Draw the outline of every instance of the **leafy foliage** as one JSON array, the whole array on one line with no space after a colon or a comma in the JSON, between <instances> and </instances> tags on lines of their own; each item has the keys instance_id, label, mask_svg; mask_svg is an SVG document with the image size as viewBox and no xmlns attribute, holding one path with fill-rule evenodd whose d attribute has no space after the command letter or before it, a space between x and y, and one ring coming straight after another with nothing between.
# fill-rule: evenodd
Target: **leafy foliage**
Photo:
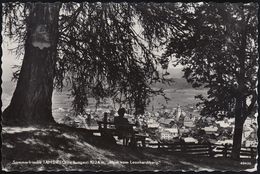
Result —
<instances>
[{"instance_id":1,"label":"leafy foliage","mask_svg":"<svg viewBox=\"0 0 260 174\"><path fill-rule=\"evenodd\" d=\"M182 15L185 11L185 5L169 3L162 4L150 3L76 3L72 2L70 3L63 3L60 11L59 22L59 39L57 49L58 53L55 70L55 87L61 90L66 85L70 85L72 94L74 97L73 107L78 112L83 112L89 97L93 97L99 100L106 97L111 97L116 101L122 103L129 103L142 113L151 95L163 94L162 89L156 91L150 87L153 82L167 82L166 74L159 73L159 64L162 69L167 69L169 59L159 57L154 51L163 50L169 36L177 35L185 29L182 19ZM30 3L5 3L3 9L6 24L12 24L8 31L11 35L15 29L20 31L19 27L24 25L16 23L15 16L22 23L26 24L27 11L30 11ZM26 28L23 33L18 33L17 38L19 38L26 33ZM22 43L24 41L18 40Z\"/></svg>"},{"instance_id":2,"label":"leafy foliage","mask_svg":"<svg viewBox=\"0 0 260 174\"><path fill-rule=\"evenodd\" d=\"M241 112L246 117L252 110L256 103L256 92L257 60L258 56L257 47L258 49L257 36L258 32L257 27L257 11L256 4L232 4L228 3L223 4L205 3L194 5L190 16L187 18L189 31L188 33L183 33L180 38L172 37L170 44L168 44L164 57L175 56L179 59L174 63L184 65L184 75L188 82L192 83L193 87L198 87L202 86L209 89L207 98L200 96L196 97L201 99L204 106L202 112L203 115L234 116L236 102L240 96L243 98L243 102L250 100L249 104L245 106L245 110Z\"/></svg>"}]
</instances>

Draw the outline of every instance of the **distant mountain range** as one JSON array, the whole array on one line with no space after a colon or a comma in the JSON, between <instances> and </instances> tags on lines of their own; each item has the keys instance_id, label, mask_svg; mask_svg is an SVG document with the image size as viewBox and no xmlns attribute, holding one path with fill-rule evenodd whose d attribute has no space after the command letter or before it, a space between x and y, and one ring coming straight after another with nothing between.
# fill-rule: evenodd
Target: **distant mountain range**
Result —
<instances>
[{"instance_id":1,"label":"distant mountain range","mask_svg":"<svg viewBox=\"0 0 260 174\"><path fill-rule=\"evenodd\" d=\"M188 89L192 88L192 85L187 82L186 79L183 78L184 72L183 74L182 68L172 67L171 67L167 69L167 72L170 74L167 76L165 76L173 81L171 84L165 83L158 83L151 85L155 88L172 89Z\"/></svg>"},{"instance_id":2,"label":"distant mountain range","mask_svg":"<svg viewBox=\"0 0 260 174\"><path fill-rule=\"evenodd\" d=\"M165 89L165 93L166 97L170 99L167 103L162 96L156 96L151 98L151 102L147 108L148 110L158 109L162 108L166 106L166 108L171 109L178 106L177 105L183 106L192 105L193 105L199 101L195 100L194 96L200 94L206 94L206 90L204 89L193 89L189 83L187 83L185 79L181 78L171 78L173 79L173 83L169 85L160 83L153 84L152 88L157 88L157 89L161 88ZM71 98L68 98L68 92L69 94L68 88L64 89L62 93L56 92L54 92L53 97L53 108L70 108L71 106ZM2 84L2 102L3 104L2 109L3 109L9 104L16 86L16 84L17 83L4 81Z\"/></svg>"},{"instance_id":3,"label":"distant mountain range","mask_svg":"<svg viewBox=\"0 0 260 174\"><path fill-rule=\"evenodd\" d=\"M171 89L187 89L192 88L191 84L188 83L185 79L181 78L172 78L171 77L172 81L170 84L166 83L156 83L152 85L152 86L156 88Z\"/></svg>"},{"instance_id":4,"label":"distant mountain range","mask_svg":"<svg viewBox=\"0 0 260 174\"><path fill-rule=\"evenodd\" d=\"M182 79L183 75L182 68L170 67L167 71L170 75L169 74L168 78L172 78L174 81L175 82L170 85L157 83L157 84L152 85L155 87L161 88L161 87L165 89L171 88L182 89L190 88L191 87L190 83L189 85L183 77ZM16 86L16 82L9 81L5 81L3 77L4 82L3 80L2 85L2 91L7 94L12 95L13 92ZM65 90L66 92L66 89Z\"/></svg>"},{"instance_id":5,"label":"distant mountain range","mask_svg":"<svg viewBox=\"0 0 260 174\"><path fill-rule=\"evenodd\" d=\"M158 83L151 85L155 88L172 89L187 89L192 88L191 84L187 83L187 81L183 78L172 78L173 82L171 84L165 83L166 84L160 83ZM3 81L2 84L2 93L4 93L8 95L12 95L16 86L16 83L11 81ZM63 91L67 91L66 89Z\"/></svg>"}]
</instances>

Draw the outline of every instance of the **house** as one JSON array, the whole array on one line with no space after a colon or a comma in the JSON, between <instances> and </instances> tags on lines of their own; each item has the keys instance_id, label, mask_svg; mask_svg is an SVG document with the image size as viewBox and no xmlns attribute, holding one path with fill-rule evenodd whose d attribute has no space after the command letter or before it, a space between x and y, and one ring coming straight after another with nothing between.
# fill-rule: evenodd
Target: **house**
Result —
<instances>
[{"instance_id":1,"label":"house","mask_svg":"<svg viewBox=\"0 0 260 174\"><path fill-rule=\"evenodd\" d=\"M192 137L187 137L183 139L185 143L198 143L198 140Z\"/></svg>"},{"instance_id":2,"label":"house","mask_svg":"<svg viewBox=\"0 0 260 174\"><path fill-rule=\"evenodd\" d=\"M160 129L159 135L161 140L173 140L171 139L175 138L179 136L179 133L178 128L162 128L164 129Z\"/></svg>"},{"instance_id":3,"label":"house","mask_svg":"<svg viewBox=\"0 0 260 174\"><path fill-rule=\"evenodd\" d=\"M190 116L188 116L184 117L184 121L183 124L185 127L189 127L190 128L195 127L195 119L190 113Z\"/></svg>"},{"instance_id":4,"label":"house","mask_svg":"<svg viewBox=\"0 0 260 174\"><path fill-rule=\"evenodd\" d=\"M159 119L158 122L161 126L166 127L171 127L175 124L175 120L173 119L167 119L162 117L162 118Z\"/></svg>"},{"instance_id":5,"label":"house","mask_svg":"<svg viewBox=\"0 0 260 174\"><path fill-rule=\"evenodd\" d=\"M157 122L153 119L148 119L146 123L148 128L158 128L159 127L159 123Z\"/></svg>"},{"instance_id":6,"label":"house","mask_svg":"<svg viewBox=\"0 0 260 174\"><path fill-rule=\"evenodd\" d=\"M213 134L217 133L218 129L218 127L213 126L209 126L201 129L204 129L205 133L208 134Z\"/></svg>"},{"instance_id":7,"label":"house","mask_svg":"<svg viewBox=\"0 0 260 174\"><path fill-rule=\"evenodd\" d=\"M229 127L232 125L230 123L224 120L220 120L222 121L216 121L217 125L218 123L220 127L225 128Z\"/></svg>"},{"instance_id":8,"label":"house","mask_svg":"<svg viewBox=\"0 0 260 174\"><path fill-rule=\"evenodd\" d=\"M172 127L174 128L165 128L164 131L167 131L171 133L173 137L174 138L179 136L179 132L177 127Z\"/></svg>"},{"instance_id":9,"label":"house","mask_svg":"<svg viewBox=\"0 0 260 174\"><path fill-rule=\"evenodd\" d=\"M243 143L244 146L247 147L257 147L258 144L256 140L245 140Z\"/></svg>"},{"instance_id":10,"label":"house","mask_svg":"<svg viewBox=\"0 0 260 174\"><path fill-rule=\"evenodd\" d=\"M225 139L223 140L219 140L214 144L225 145L225 144L232 145L233 144L233 140L231 139Z\"/></svg>"},{"instance_id":11,"label":"house","mask_svg":"<svg viewBox=\"0 0 260 174\"><path fill-rule=\"evenodd\" d=\"M249 137L249 136L253 130L250 126L244 126L243 131L243 137L245 138Z\"/></svg>"},{"instance_id":12,"label":"house","mask_svg":"<svg viewBox=\"0 0 260 174\"><path fill-rule=\"evenodd\" d=\"M163 140L170 140L174 137L172 137L170 132L160 132L159 136L160 134L160 139Z\"/></svg>"}]
</instances>

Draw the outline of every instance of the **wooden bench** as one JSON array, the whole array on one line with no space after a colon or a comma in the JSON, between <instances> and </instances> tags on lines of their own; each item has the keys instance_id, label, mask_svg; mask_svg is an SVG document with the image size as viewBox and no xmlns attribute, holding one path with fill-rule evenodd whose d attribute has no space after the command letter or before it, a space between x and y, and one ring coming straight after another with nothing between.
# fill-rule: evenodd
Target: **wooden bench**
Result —
<instances>
[{"instance_id":1,"label":"wooden bench","mask_svg":"<svg viewBox=\"0 0 260 174\"><path fill-rule=\"evenodd\" d=\"M136 124L129 124L125 125L121 124L115 124L114 122L110 122L98 121L98 128L101 134L101 136L117 136L119 137L121 135L119 130L116 129L116 126L124 127L129 128L129 133L131 136L130 140L132 141L130 143L135 146L137 146L137 142L140 141L142 142L142 147L145 147L145 140L147 137L147 136L142 134L135 130L134 131L134 126L136 126Z\"/></svg>"}]
</instances>

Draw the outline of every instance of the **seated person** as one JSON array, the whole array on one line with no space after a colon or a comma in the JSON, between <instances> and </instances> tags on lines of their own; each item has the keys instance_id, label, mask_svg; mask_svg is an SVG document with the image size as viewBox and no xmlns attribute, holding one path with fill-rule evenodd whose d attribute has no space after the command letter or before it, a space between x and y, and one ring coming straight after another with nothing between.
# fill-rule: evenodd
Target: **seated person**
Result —
<instances>
[{"instance_id":1,"label":"seated person","mask_svg":"<svg viewBox=\"0 0 260 174\"><path fill-rule=\"evenodd\" d=\"M124 115L126 111L124 108L120 108L118 111L118 115L120 116L114 118L114 120L115 126L117 130L119 135L118 137L121 139L123 139L123 145L127 145L127 144L129 140L132 136L132 134L133 130L131 125L129 123L127 119L128 118L124 118Z\"/></svg>"}]
</instances>

